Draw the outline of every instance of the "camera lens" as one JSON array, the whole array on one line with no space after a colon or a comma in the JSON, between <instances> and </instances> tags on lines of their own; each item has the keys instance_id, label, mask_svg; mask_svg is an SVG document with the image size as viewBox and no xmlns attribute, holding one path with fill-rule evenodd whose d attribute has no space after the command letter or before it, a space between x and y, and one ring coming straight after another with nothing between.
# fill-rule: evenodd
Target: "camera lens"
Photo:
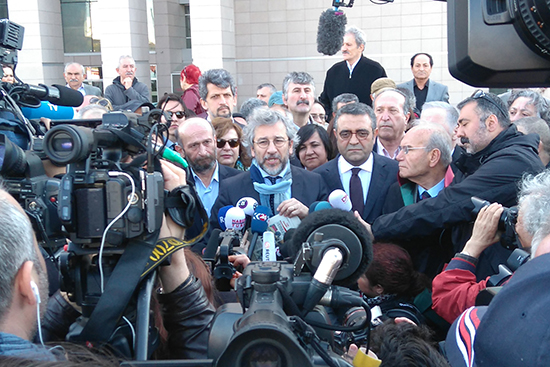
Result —
<instances>
[{"instance_id":1,"label":"camera lens","mask_svg":"<svg viewBox=\"0 0 550 367\"><path fill-rule=\"evenodd\" d=\"M9 140L7 136L3 134L0 134L0 174L6 177L20 177L24 176L26 170L27 164L25 153L21 148Z\"/></svg>"},{"instance_id":2,"label":"camera lens","mask_svg":"<svg viewBox=\"0 0 550 367\"><path fill-rule=\"evenodd\" d=\"M66 164L79 162L84 160L88 157L92 150L94 141L93 136L93 130L88 128L69 125L60 125L53 128L44 136L44 151L51 161L57 164Z\"/></svg>"},{"instance_id":3,"label":"camera lens","mask_svg":"<svg viewBox=\"0 0 550 367\"><path fill-rule=\"evenodd\" d=\"M240 364L241 367L256 366L269 366L278 367L287 366L286 360L281 350L276 346L270 343L263 342L259 342L252 345L243 353L243 357Z\"/></svg>"},{"instance_id":4,"label":"camera lens","mask_svg":"<svg viewBox=\"0 0 550 367\"><path fill-rule=\"evenodd\" d=\"M547 23L550 21L550 8L548 2L543 0L510 0L510 12L514 20L513 24L518 34L526 44L535 52L546 59L550 59L550 30Z\"/></svg>"}]
</instances>

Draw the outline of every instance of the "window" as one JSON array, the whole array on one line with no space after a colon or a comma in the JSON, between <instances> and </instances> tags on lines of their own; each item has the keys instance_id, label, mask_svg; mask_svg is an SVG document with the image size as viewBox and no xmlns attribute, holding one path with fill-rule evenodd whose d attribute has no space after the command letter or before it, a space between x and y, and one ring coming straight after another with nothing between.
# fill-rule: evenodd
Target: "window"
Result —
<instances>
[{"instance_id":1,"label":"window","mask_svg":"<svg viewBox=\"0 0 550 367\"><path fill-rule=\"evenodd\" d=\"M87 77L86 82L101 89L103 92L103 84L102 67L100 66L85 66L86 72Z\"/></svg>"},{"instance_id":2,"label":"window","mask_svg":"<svg viewBox=\"0 0 550 367\"><path fill-rule=\"evenodd\" d=\"M185 22L186 46L187 49L191 49L191 27L190 12L190 8L189 4L185 4L184 6Z\"/></svg>"},{"instance_id":3,"label":"window","mask_svg":"<svg viewBox=\"0 0 550 367\"><path fill-rule=\"evenodd\" d=\"M155 51L156 45L155 26L154 19L154 15L153 0L147 0L147 24L148 32L149 50L150 52Z\"/></svg>"},{"instance_id":4,"label":"window","mask_svg":"<svg viewBox=\"0 0 550 367\"><path fill-rule=\"evenodd\" d=\"M98 17L97 0L61 0L61 8L64 48L65 53L91 53L100 52L100 40L93 37L93 19Z\"/></svg>"},{"instance_id":5,"label":"window","mask_svg":"<svg viewBox=\"0 0 550 367\"><path fill-rule=\"evenodd\" d=\"M151 64L150 67L151 88L151 97L152 103L156 104L158 100L157 79L157 65Z\"/></svg>"},{"instance_id":6,"label":"window","mask_svg":"<svg viewBox=\"0 0 550 367\"><path fill-rule=\"evenodd\" d=\"M0 0L0 19L8 19L9 17L8 9L7 0Z\"/></svg>"}]
</instances>

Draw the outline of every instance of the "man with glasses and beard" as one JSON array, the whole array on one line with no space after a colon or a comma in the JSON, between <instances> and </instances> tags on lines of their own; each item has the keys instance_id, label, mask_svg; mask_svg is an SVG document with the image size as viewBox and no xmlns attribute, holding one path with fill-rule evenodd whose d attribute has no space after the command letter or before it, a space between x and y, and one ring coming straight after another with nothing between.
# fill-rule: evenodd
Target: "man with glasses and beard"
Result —
<instances>
[{"instance_id":1,"label":"man with glasses and beard","mask_svg":"<svg viewBox=\"0 0 550 367\"><path fill-rule=\"evenodd\" d=\"M271 216L278 214L288 217L298 217L302 220L308 213L308 207L315 201L327 200L328 192L320 175L295 167L289 163L290 156L293 152L296 141L296 126L287 118L277 112L268 109L258 108L253 111L244 130L243 144L249 149L253 160L250 170L236 177L229 178L222 183L218 198L212 209L210 220L211 228L219 228L217 214L219 209L227 205L235 205L242 197L254 197L259 204L270 208Z\"/></svg>"},{"instance_id":2,"label":"man with glasses and beard","mask_svg":"<svg viewBox=\"0 0 550 367\"><path fill-rule=\"evenodd\" d=\"M377 241L387 241L418 238L442 229L452 227L454 251L460 252L472 233L472 211L474 207L470 197L475 196L490 202L497 202L507 207L516 205L517 183L525 173L538 173L544 168L537 154L538 137L520 134L511 122L505 105L496 95L479 90L456 106L460 111L456 135L467 152L458 159L456 164L460 171L449 186L440 191L437 196L402 208L394 213L381 216L372 223L372 233ZM476 273L478 280L498 272L498 264L505 263L511 252L499 245L488 247L480 257Z\"/></svg>"}]
</instances>

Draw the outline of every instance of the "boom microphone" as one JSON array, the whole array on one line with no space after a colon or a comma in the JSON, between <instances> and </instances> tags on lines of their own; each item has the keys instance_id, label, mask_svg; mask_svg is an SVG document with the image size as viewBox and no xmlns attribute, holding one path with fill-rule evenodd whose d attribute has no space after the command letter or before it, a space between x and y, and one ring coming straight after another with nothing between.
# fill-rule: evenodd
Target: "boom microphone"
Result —
<instances>
[{"instance_id":1,"label":"boom microphone","mask_svg":"<svg viewBox=\"0 0 550 367\"><path fill-rule=\"evenodd\" d=\"M331 247L325 251L318 267L311 281L303 307L307 311L311 311L325 294L334 279L337 272L340 268L344 259L344 255L340 249L336 247Z\"/></svg>"},{"instance_id":2,"label":"boom microphone","mask_svg":"<svg viewBox=\"0 0 550 367\"><path fill-rule=\"evenodd\" d=\"M328 9L320 15L317 36L317 51L322 54L331 56L336 54L342 47L347 21L346 15L342 12L335 9Z\"/></svg>"},{"instance_id":3,"label":"boom microphone","mask_svg":"<svg viewBox=\"0 0 550 367\"><path fill-rule=\"evenodd\" d=\"M37 86L28 84L24 84L16 87L21 87L25 88L25 92L27 95L31 95L41 100L47 101L55 105L60 106L79 107L83 102L83 95L79 91L68 88L65 86L55 84L51 87L41 84Z\"/></svg>"}]
</instances>

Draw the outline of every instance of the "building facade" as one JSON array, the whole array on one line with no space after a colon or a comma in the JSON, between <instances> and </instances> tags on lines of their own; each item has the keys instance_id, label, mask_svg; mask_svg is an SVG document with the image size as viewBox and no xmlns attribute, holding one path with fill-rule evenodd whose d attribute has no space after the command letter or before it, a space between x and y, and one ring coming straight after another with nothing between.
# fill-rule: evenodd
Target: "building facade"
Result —
<instances>
[{"instance_id":1,"label":"building facade","mask_svg":"<svg viewBox=\"0 0 550 367\"><path fill-rule=\"evenodd\" d=\"M119 56L127 54L132 55L136 61L138 79L151 86L154 98L166 92L179 92L179 73L186 64L195 63L202 71L212 68L225 68L235 76L238 88L239 104L255 94L257 85L268 81L281 89L284 76L291 71L308 71L314 76L317 96L321 93L326 70L342 59L339 54L330 57L319 54L316 49L316 38L319 16L332 2L317 0L286 0L281 1L251 0L7 0L9 19L25 27L25 37L16 73L26 83L63 84L63 65L74 60L87 67L89 81L105 89L117 75L116 70ZM426 0L398 0L381 6L365 1L355 3L353 7L344 9L349 24L364 29L367 39L364 55L379 62L384 66L389 77L399 83L411 79L410 57L417 52L428 52L434 57L434 65L431 78L449 86L450 100L454 105L473 92L473 88L453 78L447 70L447 19L445 2Z\"/></svg>"}]
</instances>

